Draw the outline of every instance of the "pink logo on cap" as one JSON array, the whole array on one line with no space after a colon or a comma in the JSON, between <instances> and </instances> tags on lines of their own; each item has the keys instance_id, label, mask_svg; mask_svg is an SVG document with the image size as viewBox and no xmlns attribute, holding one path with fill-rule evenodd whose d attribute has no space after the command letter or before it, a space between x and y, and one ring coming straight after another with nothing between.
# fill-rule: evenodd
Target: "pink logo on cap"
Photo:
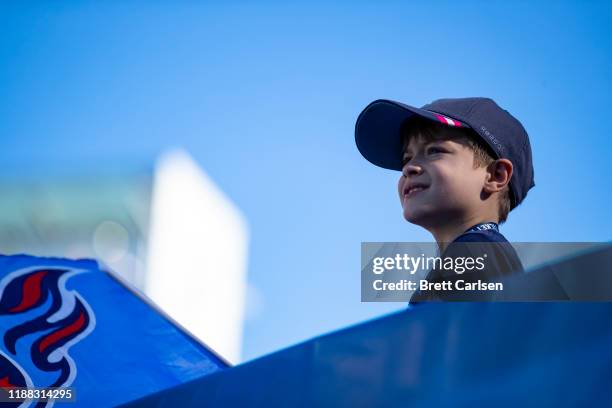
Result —
<instances>
[{"instance_id":1,"label":"pink logo on cap","mask_svg":"<svg viewBox=\"0 0 612 408\"><path fill-rule=\"evenodd\" d=\"M446 125L458 127L464 127L465 125L458 121L442 115L438 114L434 114L438 120L442 123Z\"/></svg>"}]
</instances>

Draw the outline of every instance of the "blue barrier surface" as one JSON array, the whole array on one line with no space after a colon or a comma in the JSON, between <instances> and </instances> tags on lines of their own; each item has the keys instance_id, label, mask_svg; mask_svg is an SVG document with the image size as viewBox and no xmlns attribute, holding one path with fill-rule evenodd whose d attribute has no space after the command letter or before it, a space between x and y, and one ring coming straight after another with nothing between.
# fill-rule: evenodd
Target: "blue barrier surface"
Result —
<instances>
[{"instance_id":1,"label":"blue barrier surface","mask_svg":"<svg viewBox=\"0 0 612 408\"><path fill-rule=\"evenodd\" d=\"M125 408L160 407L265 407L288 406L361 407L382 406L397 407L552 406L612 406L612 303L567 302L505 303L465 303L423 303L412 309L331 333L244 364L206 376L127 404ZM603 282L609 281L611 252L609 247L546 267L540 272L558 281L557 294L572 298L571 292L562 288L570 270ZM541 284L550 289L550 282L536 275L516 278L531 286ZM583 270L579 267L595 257L601 261L594 270ZM513 282L515 290L521 288L520 282Z\"/></svg>"}]
</instances>

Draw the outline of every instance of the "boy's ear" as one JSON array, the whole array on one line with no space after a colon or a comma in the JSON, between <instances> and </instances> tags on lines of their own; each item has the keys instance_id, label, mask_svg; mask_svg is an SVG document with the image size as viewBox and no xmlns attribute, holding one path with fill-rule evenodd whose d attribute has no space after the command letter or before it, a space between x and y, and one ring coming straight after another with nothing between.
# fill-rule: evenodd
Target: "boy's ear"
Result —
<instances>
[{"instance_id":1,"label":"boy's ear","mask_svg":"<svg viewBox=\"0 0 612 408\"><path fill-rule=\"evenodd\" d=\"M507 159L498 159L491 163L487 168L487 174L484 186L484 190L489 193L498 192L508 185L513 173L513 166L511 161Z\"/></svg>"}]
</instances>

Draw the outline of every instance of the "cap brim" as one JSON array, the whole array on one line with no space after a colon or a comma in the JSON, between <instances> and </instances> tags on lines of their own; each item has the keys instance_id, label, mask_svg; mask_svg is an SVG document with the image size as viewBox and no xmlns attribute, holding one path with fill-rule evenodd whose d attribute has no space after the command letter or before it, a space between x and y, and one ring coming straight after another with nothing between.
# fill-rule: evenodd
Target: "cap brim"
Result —
<instances>
[{"instance_id":1,"label":"cap brim","mask_svg":"<svg viewBox=\"0 0 612 408\"><path fill-rule=\"evenodd\" d=\"M423 118L452 126L470 128L466 124L439 114L390 100L381 99L371 103L360 113L355 126L355 139L358 150L367 160L376 165L383 168L402 171L401 139L400 133L403 123L416 115Z\"/></svg>"}]
</instances>

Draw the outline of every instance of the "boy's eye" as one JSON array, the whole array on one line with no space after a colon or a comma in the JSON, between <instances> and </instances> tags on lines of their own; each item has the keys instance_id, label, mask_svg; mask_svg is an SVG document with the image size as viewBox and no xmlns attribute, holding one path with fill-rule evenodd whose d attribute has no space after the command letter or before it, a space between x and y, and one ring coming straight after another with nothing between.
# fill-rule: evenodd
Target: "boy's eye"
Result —
<instances>
[{"instance_id":1,"label":"boy's eye","mask_svg":"<svg viewBox=\"0 0 612 408\"><path fill-rule=\"evenodd\" d=\"M427 149L427 153L429 154L442 153L443 151L444 150L438 147L432 146Z\"/></svg>"},{"instance_id":2,"label":"boy's eye","mask_svg":"<svg viewBox=\"0 0 612 408\"><path fill-rule=\"evenodd\" d=\"M402 161L402 167L406 165L411 159L411 157L409 156L405 156Z\"/></svg>"}]
</instances>

